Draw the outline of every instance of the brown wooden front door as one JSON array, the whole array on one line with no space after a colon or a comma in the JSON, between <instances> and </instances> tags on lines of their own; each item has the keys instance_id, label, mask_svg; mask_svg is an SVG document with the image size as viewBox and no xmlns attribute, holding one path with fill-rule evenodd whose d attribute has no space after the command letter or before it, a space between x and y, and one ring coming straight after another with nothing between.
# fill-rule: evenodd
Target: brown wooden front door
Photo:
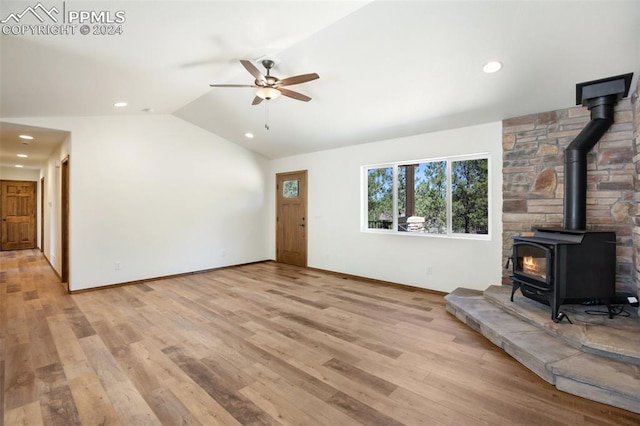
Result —
<instances>
[{"instance_id":1,"label":"brown wooden front door","mask_svg":"<svg viewBox=\"0 0 640 426\"><path fill-rule=\"evenodd\" d=\"M276 174L276 200L277 204L276 231L276 261L299 266L307 266L307 170L295 172L281 173Z\"/></svg>"},{"instance_id":2,"label":"brown wooden front door","mask_svg":"<svg viewBox=\"0 0 640 426\"><path fill-rule=\"evenodd\" d=\"M1 226L1 250L32 249L36 247L36 199L37 195L36 182L24 181L1 181L1 201L0 214L2 219Z\"/></svg>"}]
</instances>

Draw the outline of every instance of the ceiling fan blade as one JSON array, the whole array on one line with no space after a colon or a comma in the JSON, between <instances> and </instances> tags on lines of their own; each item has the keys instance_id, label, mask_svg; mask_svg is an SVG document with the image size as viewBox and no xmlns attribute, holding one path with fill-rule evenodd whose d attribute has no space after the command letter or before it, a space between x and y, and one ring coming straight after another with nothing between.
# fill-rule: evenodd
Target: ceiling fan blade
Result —
<instances>
[{"instance_id":1,"label":"ceiling fan blade","mask_svg":"<svg viewBox=\"0 0 640 426\"><path fill-rule=\"evenodd\" d=\"M311 73L309 74L299 75L290 77L280 80L279 85L281 86L285 86L299 84L317 79L320 77L317 73Z\"/></svg>"},{"instance_id":2,"label":"ceiling fan blade","mask_svg":"<svg viewBox=\"0 0 640 426\"><path fill-rule=\"evenodd\" d=\"M258 96L255 96L252 102L252 105L257 105L259 104L264 100Z\"/></svg>"},{"instance_id":3,"label":"ceiling fan blade","mask_svg":"<svg viewBox=\"0 0 640 426\"><path fill-rule=\"evenodd\" d=\"M235 87L248 88L257 87L253 85L239 84L210 84L210 87Z\"/></svg>"},{"instance_id":4,"label":"ceiling fan blade","mask_svg":"<svg viewBox=\"0 0 640 426\"><path fill-rule=\"evenodd\" d=\"M263 81L266 79L263 75L250 61L246 60L240 60L241 63L250 74L257 80Z\"/></svg>"},{"instance_id":5,"label":"ceiling fan blade","mask_svg":"<svg viewBox=\"0 0 640 426\"><path fill-rule=\"evenodd\" d=\"M285 96L298 100L302 101L307 102L311 100L311 98L303 94L293 91L287 89L279 88L278 89L284 97Z\"/></svg>"}]
</instances>

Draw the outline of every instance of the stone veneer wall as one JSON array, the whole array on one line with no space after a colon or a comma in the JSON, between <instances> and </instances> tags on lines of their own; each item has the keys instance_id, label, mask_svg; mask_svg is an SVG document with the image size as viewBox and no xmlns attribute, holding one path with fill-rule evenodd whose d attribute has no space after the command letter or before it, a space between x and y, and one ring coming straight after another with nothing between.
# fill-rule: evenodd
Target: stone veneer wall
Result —
<instances>
[{"instance_id":1,"label":"stone veneer wall","mask_svg":"<svg viewBox=\"0 0 640 426\"><path fill-rule=\"evenodd\" d=\"M540 227L562 227L563 217L564 173L564 150L590 120L590 113L586 107L578 106L571 108L503 120L503 267L512 253L512 236L531 234L534 229ZM634 114L631 99L625 98L618 103L615 109L615 123L588 154L587 230L615 231L617 238L616 288L620 291L638 291L636 280L640 280L640 253L634 247L640 247L640 215L636 215L635 203L640 200L640 182L637 178L640 165L640 141L638 137L637 102ZM511 283L508 277L512 271L503 268L503 283Z\"/></svg>"}]
</instances>

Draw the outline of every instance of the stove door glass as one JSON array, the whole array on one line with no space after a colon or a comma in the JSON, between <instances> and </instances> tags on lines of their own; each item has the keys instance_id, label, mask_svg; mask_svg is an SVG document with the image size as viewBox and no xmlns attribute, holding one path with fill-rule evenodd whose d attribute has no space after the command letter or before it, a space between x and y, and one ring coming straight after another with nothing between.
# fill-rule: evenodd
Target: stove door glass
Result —
<instances>
[{"instance_id":1,"label":"stove door glass","mask_svg":"<svg viewBox=\"0 0 640 426\"><path fill-rule=\"evenodd\" d=\"M514 244L514 274L520 274L541 281L548 282L549 270L551 253L549 248L534 243L518 242Z\"/></svg>"}]
</instances>

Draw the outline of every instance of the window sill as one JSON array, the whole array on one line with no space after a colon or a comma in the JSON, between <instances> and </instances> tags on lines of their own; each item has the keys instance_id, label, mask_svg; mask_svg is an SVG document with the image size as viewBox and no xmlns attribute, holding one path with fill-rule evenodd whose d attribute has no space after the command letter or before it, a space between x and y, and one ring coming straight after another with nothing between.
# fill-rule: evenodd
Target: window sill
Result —
<instances>
[{"instance_id":1,"label":"window sill","mask_svg":"<svg viewBox=\"0 0 640 426\"><path fill-rule=\"evenodd\" d=\"M401 232L393 230L377 229L363 229L360 233L370 234L393 235L407 237L421 237L445 239L458 239L465 240L488 241L492 240L490 234L462 234L458 233L444 234L439 234L420 232Z\"/></svg>"}]
</instances>

